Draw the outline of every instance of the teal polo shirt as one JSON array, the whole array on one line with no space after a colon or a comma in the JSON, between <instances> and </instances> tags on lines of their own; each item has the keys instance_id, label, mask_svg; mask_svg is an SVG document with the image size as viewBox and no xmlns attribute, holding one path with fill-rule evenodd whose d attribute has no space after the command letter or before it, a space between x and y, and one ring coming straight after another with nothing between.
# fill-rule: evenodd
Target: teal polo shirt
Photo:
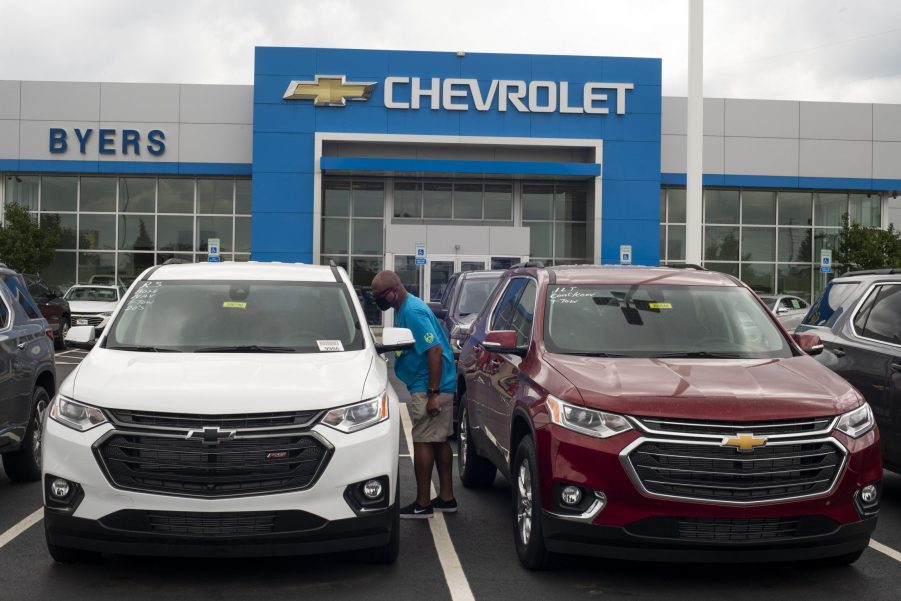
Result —
<instances>
[{"instance_id":1,"label":"teal polo shirt","mask_svg":"<svg viewBox=\"0 0 901 601\"><path fill-rule=\"evenodd\" d=\"M446 334L432 311L424 301L412 295L408 295L400 308L395 311L394 323L396 327L408 328L413 333L414 343L412 348L397 352L395 363L395 374L407 387L410 393L427 392L429 380L427 353L433 346L440 345L442 349L442 372L440 386L440 392L454 393L456 389L456 371L451 348Z\"/></svg>"}]
</instances>

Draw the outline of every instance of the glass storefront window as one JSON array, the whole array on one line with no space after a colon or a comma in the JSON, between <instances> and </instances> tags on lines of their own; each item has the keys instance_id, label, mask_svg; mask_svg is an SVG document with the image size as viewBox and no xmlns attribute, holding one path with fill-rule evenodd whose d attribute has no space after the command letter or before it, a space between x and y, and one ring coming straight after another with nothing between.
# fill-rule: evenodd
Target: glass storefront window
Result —
<instances>
[{"instance_id":1,"label":"glass storefront window","mask_svg":"<svg viewBox=\"0 0 901 601\"><path fill-rule=\"evenodd\" d=\"M455 183L453 197L453 219L482 220L482 184Z\"/></svg>"},{"instance_id":2,"label":"glass storefront window","mask_svg":"<svg viewBox=\"0 0 901 601\"><path fill-rule=\"evenodd\" d=\"M53 262L48 266L41 270L41 277L51 288L59 287L63 293L70 287L76 283L76 252L56 251Z\"/></svg>"},{"instance_id":3,"label":"glass storefront window","mask_svg":"<svg viewBox=\"0 0 901 601\"><path fill-rule=\"evenodd\" d=\"M586 223L558 223L555 224L555 257L576 258L576 259L584 257L589 254L586 247Z\"/></svg>"},{"instance_id":4,"label":"glass storefront window","mask_svg":"<svg viewBox=\"0 0 901 601\"><path fill-rule=\"evenodd\" d=\"M581 186L557 186L554 201L555 219L559 221L581 221L583 222L587 220L587 194L585 188ZM582 254L577 255L566 255L569 256L582 256Z\"/></svg>"},{"instance_id":5,"label":"glass storefront window","mask_svg":"<svg viewBox=\"0 0 901 601\"><path fill-rule=\"evenodd\" d=\"M667 221L670 223L686 223L686 189L667 189L667 200L668 206Z\"/></svg>"},{"instance_id":6,"label":"glass storefront window","mask_svg":"<svg viewBox=\"0 0 901 601\"><path fill-rule=\"evenodd\" d=\"M394 269L401 281L407 291L415 296L420 296L420 288L419 284L420 270L419 266L415 266L415 257L412 255L395 255L394 262Z\"/></svg>"},{"instance_id":7,"label":"glass storefront window","mask_svg":"<svg viewBox=\"0 0 901 601\"><path fill-rule=\"evenodd\" d=\"M381 182L355 182L353 185L353 217L382 217L384 213L384 184Z\"/></svg>"},{"instance_id":8,"label":"glass storefront window","mask_svg":"<svg viewBox=\"0 0 901 601\"><path fill-rule=\"evenodd\" d=\"M881 197L877 194L851 194L849 199L850 203L849 208L849 217L850 221L859 223L865 227L881 227Z\"/></svg>"},{"instance_id":9,"label":"glass storefront window","mask_svg":"<svg viewBox=\"0 0 901 601\"><path fill-rule=\"evenodd\" d=\"M83 212L115 212L116 208L116 196L117 182L116 178L108 177L81 177L80 182L80 205L79 210Z\"/></svg>"},{"instance_id":10,"label":"glass storefront window","mask_svg":"<svg viewBox=\"0 0 901 601\"><path fill-rule=\"evenodd\" d=\"M666 189L661 188L660 193L660 220L663 224L667 221L666 212Z\"/></svg>"},{"instance_id":11,"label":"glass storefront window","mask_svg":"<svg viewBox=\"0 0 901 601\"><path fill-rule=\"evenodd\" d=\"M553 209L554 187L551 185L523 185L522 190L522 221L543 220L551 220L553 217Z\"/></svg>"},{"instance_id":12,"label":"glass storefront window","mask_svg":"<svg viewBox=\"0 0 901 601\"><path fill-rule=\"evenodd\" d=\"M150 253L117 253L117 260L118 278L125 286L129 286L143 271L154 265L154 256L152 252Z\"/></svg>"},{"instance_id":13,"label":"glass storefront window","mask_svg":"<svg viewBox=\"0 0 901 601\"><path fill-rule=\"evenodd\" d=\"M739 261L739 227L705 226L705 260L724 261Z\"/></svg>"},{"instance_id":14,"label":"glass storefront window","mask_svg":"<svg viewBox=\"0 0 901 601\"><path fill-rule=\"evenodd\" d=\"M682 225L668 225L668 231L667 258L670 261L684 261L686 248L686 226Z\"/></svg>"},{"instance_id":15,"label":"glass storefront window","mask_svg":"<svg viewBox=\"0 0 901 601\"><path fill-rule=\"evenodd\" d=\"M119 212L142 213L154 213L156 210L156 180L153 178L121 178L119 190Z\"/></svg>"},{"instance_id":16,"label":"glass storefront window","mask_svg":"<svg viewBox=\"0 0 901 601\"><path fill-rule=\"evenodd\" d=\"M394 183L394 217L403 218L414 218L418 219L422 217L422 193L421 184L413 182L401 182L399 181Z\"/></svg>"},{"instance_id":17,"label":"glass storefront window","mask_svg":"<svg viewBox=\"0 0 901 601\"><path fill-rule=\"evenodd\" d=\"M77 214L73 213L42 213L40 219L41 226L54 228L58 227L60 232L60 238L56 248L63 249L76 249Z\"/></svg>"},{"instance_id":18,"label":"glass storefront window","mask_svg":"<svg viewBox=\"0 0 901 601\"><path fill-rule=\"evenodd\" d=\"M808 192L779 192L778 197L778 221L779 225L795 226L807 226L811 225L811 214L812 194Z\"/></svg>"},{"instance_id":19,"label":"glass storefront window","mask_svg":"<svg viewBox=\"0 0 901 601\"><path fill-rule=\"evenodd\" d=\"M159 250L180 251L192 251L194 246L193 244L194 236L194 216L173 216L157 215L158 233L157 241Z\"/></svg>"},{"instance_id":20,"label":"glass storefront window","mask_svg":"<svg viewBox=\"0 0 901 601\"><path fill-rule=\"evenodd\" d=\"M523 226L530 228L530 256L534 258L541 258L552 257L552 223L546 222L523 222Z\"/></svg>"},{"instance_id":21,"label":"glass storefront window","mask_svg":"<svg viewBox=\"0 0 901 601\"><path fill-rule=\"evenodd\" d=\"M23 205L30 210L34 211L38 210L39 199L40 179L38 176L21 175L10 175L5 178L5 203L17 203Z\"/></svg>"},{"instance_id":22,"label":"glass storefront window","mask_svg":"<svg viewBox=\"0 0 901 601\"><path fill-rule=\"evenodd\" d=\"M741 266L741 279L758 294L770 294L774 293L775 287L775 264L765 264L743 263Z\"/></svg>"},{"instance_id":23,"label":"glass storefront window","mask_svg":"<svg viewBox=\"0 0 901 601\"><path fill-rule=\"evenodd\" d=\"M349 238L349 219L337 218L322 218L322 252L325 254L348 254L350 249Z\"/></svg>"},{"instance_id":24,"label":"glass storefront window","mask_svg":"<svg viewBox=\"0 0 901 601\"><path fill-rule=\"evenodd\" d=\"M228 179L197 179L197 212L201 214L233 214L234 210L233 200L234 190L234 180Z\"/></svg>"},{"instance_id":25,"label":"glass storefront window","mask_svg":"<svg viewBox=\"0 0 901 601\"><path fill-rule=\"evenodd\" d=\"M794 295L804 299L809 302L811 301L811 286L812 266L780 265L778 269L778 293Z\"/></svg>"},{"instance_id":26,"label":"glass storefront window","mask_svg":"<svg viewBox=\"0 0 901 601\"><path fill-rule=\"evenodd\" d=\"M251 217L235 217L235 252L239 252L249 253L251 250Z\"/></svg>"},{"instance_id":27,"label":"glass storefront window","mask_svg":"<svg viewBox=\"0 0 901 601\"><path fill-rule=\"evenodd\" d=\"M842 217L848 210L848 195L836 193L817 193L815 196L815 225L820 226L832 226L837 227L842 225Z\"/></svg>"},{"instance_id":28,"label":"glass storefront window","mask_svg":"<svg viewBox=\"0 0 901 601\"><path fill-rule=\"evenodd\" d=\"M706 262L704 267L709 270L727 274L735 277L739 277L739 263L726 263Z\"/></svg>"},{"instance_id":29,"label":"glass storefront window","mask_svg":"<svg viewBox=\"0 0 901 601\"><path fill-rule=\"evenodd\" d=\"M779 246L778 259L781 262L803 262L808 263L812 261L812 230L809 228L779 228L778 241Z\"/></svg>"},{"instance_id":30,"label":"glass storefront window","mask_svg":"<svg viewBox=\"0 0 901 601\"><path fill-rule=\"evenodd\" d=\"M707 189L704 193L705 223L710 224L738 224L740 220L739 215L739 190L729 190Z\"/></svg>"},{"instance_id":31,"label":"glass storefront window","mask_svg":"<svg viewBox=\"0 0 901 601\"><path fill-rule=\"evenodd\" d=\"M126 216L124 215L119 217L119 249L146 251L153 251L155 240L155 224L153 215L142 215Z\"/></svg>"},{"instance_id":32,"label":"glass storefront window","mask_svg":"<svg viewBox=\"0 0 901 601\"><path fill-rule=\"evenodd\" d=\"M512 220L513 194L513 187L509 184L486 184L484 191L484 220L503 220L507 221Z\"/></svg>"},{"instance_id":33,"label":"glass storefront window","mask_svg":"<svg viewBox=\"0 0 901 601\"><path fill-rule=\"evenodd\" d=\"M221 252L231 252L233 249L232 241L233 235L232 231L233 223L233 217L219 217L197 216L196 220L197 252L207 252L208 248L208 239L217 237L220 241Z\"/></svg>"},{"instance_id":34,"label":"glass storefront window","mask_svg":"<svg viewBox=\"0 0 901 601\"><path fill-rule=\"evenodd\" d=\"M741 192L742 216L742 223L745 225L775 225L776 211L775 192L769 191L747 190Z\"/></svg>"},{"instance_id":35,"label":"glass storefront window","mask_svg":"<svg viewBox=\"0 0 901 601\"><path fill-rule=\"evenodd\" d=\"M116 260L116 253L78 252L78 281L82 283L86 283L90 282L90 278L95 275L107 275L112 276L115 274Z\"/></svg>"},{"instance_id":36,"label":"glass storefront window","mask_svg":"<svg viewBox=\"0 0 901 601\"><path fill-rule=\"evenodd\" d=\"M666 233L667 225L661 225L660 228L659 253L660 261L663 262L667 260L666 245Z\"/></svg>"},{"instance_id":37,"label":"glass storefront window","mask_svg":"<svg viewBox=\"0 0 901 601\"><path fill-rule=\"evenodd\" d=\"M741 255L743 261L775 261L775 229L767 227L742 227L742 244Z\"/></svg>"},{"instance_id":38,"label":"glass storefront window","mask_svg":"<svg viewBox=\"0 0 901 601\"><path fill-rule=\"evenodd\" d=\"M186 178L159 178L159 188L158 213L194 213L194 180Z\"/></svg>"},{"instance_id":39,"label":"glass storefront window","mask_svg":"<svg viewBox=\"0 0 901 601\"><path fill-rule=\"evenodd\" d=\"M381 220L371 219L354 219L352 222L352 254L379 255L383 253L383 243L384 228Z\"/></svg>"},{"instance_id":40,"label":"glass storefront window","mask_svg":"<svg viewBox=\"0 0 901 601\"><path fill-rule=\"evenodd\" d=\"M116 241L116 219L115 215L105 215L81 214L79 217L79 249L104 250L114 250Z\"/></svg>"},{"instance_id":41,"label":"glass storefront window","mask_svg":"<svg viewBox=\"0 0 901 601\"><path fill-rule=\"evenodd\" d=\"M824 249L829 249L834 251L838 248L840 229L835 229L829 228L825 229L817 228L814 232L814 260L819 261L820 255L820 251Z\"/></svg>"},{"instance_id":42,"label":"glass storefront window","mask_svg":"<svg viewBox=\"0 0 901 601\"><path fill-rule=\"evenodd\" d=\"M252 213L252 182L248 179L238 179L235 183L235 213L249 215Z\"/></svg>"},{"instance_id":43,"label":"glass storefront window","mask_svg":"<svg viewBox=\"0 0 901 601\"><path fill-rule=\"evenodd\" d=\"M345 217L350 215L350 184L346 182L326 182L323 187L323 203L322 212L323 216L336 217Z\"/></svg>"},{"instance_id":44,"label":"glass storefront window","mask_svg":"<svg viewBox=\"0 0 901 601\"><path fill-rule=\"evenodd\" d=\"M42 178L41 199L41 211L77 211L78 178L73 176L45 176ZM38 209L35 205L34 210Z\"/></svg>"},{"instance_id":45,"label":"glass storefront window","mask_svg":"<svg viewBox=\"0 0 901 601\"><path fill-rule=\"evenodd\" d=\"M432 218L437 219L450 219L452 216L452 185L449 183L425 183L423 186L423 218L428 219Z\"/></svg>"},{"instance_id":46,"label":"glass storefront window","mask_svg":"<svg viewBox=\"0 0 901 601\"><path fill-rule=\"evenodd\" d=\"M363 308L367 323L371 325L378 325L382 323L382 313L376 305L371 290L371 284L375 275L383 269L383 259L374 257L351 257L351 280Z\"/></svg>"}]
</instances>

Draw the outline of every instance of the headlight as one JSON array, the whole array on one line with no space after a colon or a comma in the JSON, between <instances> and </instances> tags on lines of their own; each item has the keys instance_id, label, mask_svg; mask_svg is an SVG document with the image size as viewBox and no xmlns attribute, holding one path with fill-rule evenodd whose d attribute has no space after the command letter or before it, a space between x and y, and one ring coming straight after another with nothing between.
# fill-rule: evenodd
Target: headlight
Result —
<instances>
[{"instance_id":1,"label":"headlight","mask_svg":"<svg viewBox=\"0 0 901 601\"><path fill-rule=\"evenodd\" d=\"M868 403L865 403L856 409L846 413L841 416L836 426L836 429L853 438L858 438L872 429L876 423L871 409Z\"/></svg>"},{"instance_id":2,"label":"headlight","mask_svg":"<svg viewBox=\"0 0 901 601\"><path fill-rule=\"evenodd\" d=\"M50 411L50 417L56 421L64 425L79 431L85 431L107 422L107 418L100 409L79 403L71 399L58 395L54 399Z\"/></svg>"},{"instance_id":3,"label":"headlight","mask_svg":"<svg viewBox=\"0 0 901 601\"><path fill-rule=\"evenodd\" d=\"M590 409L569 404L549 394L546 403L553 423L571 430L599 438L607 438L632 429L632 427L625 417L618 415Z\"/></svg>"},{"instance_id":4,"label":"headlight","mask_svg":"<svg viewBox=\"0 0 901 601\"><path fill-rule=\"evenodd\" d=\"M107 312L103 312L99 313L100 316L105 317L111 317L113 312L111 311Z\"/></svg>"},{"instance_id":5,"label":"headlight","mask_svg":"<svg viewBox=\"0 0 901 601\"><path fill-rule=\"evenodd\" d=\"M374 425L388 419L388 395L386 391L378 397L352 405L331 410L321 419L322 423L342 432L349 433L358 431Z\"/></svg>"}]
</instances>

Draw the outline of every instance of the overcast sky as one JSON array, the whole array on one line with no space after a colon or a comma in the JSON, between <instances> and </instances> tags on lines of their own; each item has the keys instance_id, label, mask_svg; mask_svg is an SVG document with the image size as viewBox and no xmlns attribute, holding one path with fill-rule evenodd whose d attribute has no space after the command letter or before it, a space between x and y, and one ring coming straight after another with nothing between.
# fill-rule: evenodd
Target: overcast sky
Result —
<instances>
[{"instance_id":1,"label":"overcast sky","mask_svg":"<svg viewBox=\"0 0 901 601\"><path fill-rule=\"evenodd\" d=\"M688 0L461 0L440 2L433 0L148 0L0 0L3 28L0 38L0 79L252 84L254 45L467 51L662 57L664 95L685 95ZM901 3L897 0L705 0L705 96L901 103Z\"/></svg>"}]
</instances>

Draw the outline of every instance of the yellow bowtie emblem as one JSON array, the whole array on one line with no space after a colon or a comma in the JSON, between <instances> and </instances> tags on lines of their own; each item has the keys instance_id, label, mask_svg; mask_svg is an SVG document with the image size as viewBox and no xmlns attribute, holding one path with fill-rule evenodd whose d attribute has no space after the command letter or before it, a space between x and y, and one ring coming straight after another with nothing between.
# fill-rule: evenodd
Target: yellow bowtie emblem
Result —
<instances>
[{"instance_id":1,"label":"yellow bowtie emblem","mask_svg":"<svg viewBox=\"0 0 901 601\"><path fill-rule=\"evenodd\" d=\"M346 100L368 100L376 86L377 82L347 82L345 76L316 75L314 81L291 81L283 97L289 100L313 100L315 106L336 106L341 107L346 106Z\"/></svg>"},{"instance_id":2,"label":"yellow bowtie emblem","mask_svg":"<svg viewBox=\"0 0 901 601\"><path fill-rule=\"evenodd\" d=\"M760 437L756 437L752 434L745 433L732 437L727 437L723 439L722 446L733 447L742 452L750 452L757 448L766 444L767 438L762 436Z\"/></svg>"}]
</instances>

